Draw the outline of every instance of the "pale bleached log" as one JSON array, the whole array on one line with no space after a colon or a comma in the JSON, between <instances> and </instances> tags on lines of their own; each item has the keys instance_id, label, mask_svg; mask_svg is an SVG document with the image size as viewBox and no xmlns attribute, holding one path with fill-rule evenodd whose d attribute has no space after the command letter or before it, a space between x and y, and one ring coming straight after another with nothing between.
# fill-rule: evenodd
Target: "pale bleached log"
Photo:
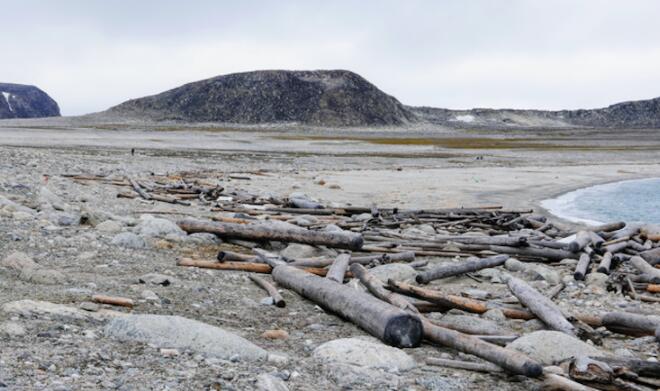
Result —
<instances>
[{"instance_id":1,"label":"pale bleached log","mask_svg":"<svg viewBox=\"0 0 660 391\"><path fill-rule=\"evenodd\" d=\"M570 335L575 335L575 329L571 323L567 321L562 312L551 300L530 286L525 282L515 277L509 276L507 280L507 284L512 293L518 298L520 302L524 305L550 328L554 330L560 331Z\"/></svg>"},{"instance_id":2,"label":"pale bleached log","mask_svg":"<svg viewBox=\"0 0 660 391\"><path fill-rule=\"evenodd\" d=\"M610 274L610 270L612 265L612 257L613 257L612 253L608 252L606 252L600 262L597 270L599 273Z\"/></svg>"},{"instance_id":3,"label":"pale bleached log","mask_svg":"<svg viewBox=\"0 0 660 391\"><path fill-rule=\"evenodd\" d=\"M578 252L591 243L591 235L586 231L579 231L576 235L575 239L566 246L566 249L571 252Z\"/></svg>"},{"instance_id":4,"label":"pale bleached log","mask_svg":"<svg viewBox=\"0 0 660 391\"><path fill-rule=\"evenodd\" d=\"M454 360L438 358L430 358L432 357L426 359L426 364L429 365L446 367L448 368L461 369L473 371L491 373L497 372L501 372L504 370L498 366L491 363L480 363L465 361Z\"/></svg>"},{"instance_id":5,"label":"pale bleached log","mask_svg":"<svg viewBox=\"0 0 660 391\"><path fill-rule=\"evenodd\" d=\"M584 280L587 273L588 273L588 269L591 262L591 257L585 253L581 253L578 263L574 272L574 280Z\"/></svg>"},{"instance_id":6,"label":"pale bleached log","mask_svg":"<svg viewBox=\"0 0 660 391\"><path fill-rule=\"evenodd\" d=\"M345 273L349 265L350 254L339 254L329 269L327 275L326 273L326 278L339 283L343 283Z\"/></svg>"},{"instance_id":7,"label":"pale bleached log","mask_svg":"<svg viewBox=\"0 0 660 391\"><path fill-rule=\"evenodd\" d=\"M630 257L630 263L638 270L642 273L651 276L655 278L660 278L660 270L650 265L646 260L641 257L637 256Z\"/></svg>"},{"instance_id":8,"label":"pale bleached log","mask_svg":"<svg viewBox=\"0 0 660 391\"><path fill-rule=\"evenodd\" d=\"M427 284L431 281L476 271L487 268L490 268L502 265L510 257L507 255L499 255L482 259L468 260L456 263L438 266L434 267L429 270L417 274L416 279L417 283L423 284Z\"/></svg>"}]
</instances>

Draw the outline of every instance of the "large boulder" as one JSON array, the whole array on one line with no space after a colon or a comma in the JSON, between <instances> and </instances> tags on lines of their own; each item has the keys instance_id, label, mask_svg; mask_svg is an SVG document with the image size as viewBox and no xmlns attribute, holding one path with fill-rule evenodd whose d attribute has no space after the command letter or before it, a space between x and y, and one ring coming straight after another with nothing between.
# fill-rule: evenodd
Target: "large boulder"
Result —
<instances>
[{"instance_id":1,"label":"large boulder","mask_svg":"<svg viewBox=\"0 0 660 391\"><path fill-rule=\"evenodd\" d=\"M46 93L35 86L6 83L0 83L0 119L17 118L32 118L60 116L60 111L57 103Z\"/></svg>"},{"instance_id":2,"label":"large boulder","mask_svg":"<svg viewBox=\"0 0 660 391\"><path fill-rule=\"evenodd\" d=\"M173 348L207 354L223 359L236 359L250 361L265 360L268 356L267 351L239 336L220 328L197 321L178 316L154 315L130 315L116 318L109 322L105 329L105 335L123 341L135 341L150 344L160 348Z\"/></svg>"},{"instance_id":3,"label":"large boulder","mask_svg":"<svg viewBox=\"0 0 660 391\"><path fill-rule=\"evenodd\" d=\"M171 221L166 219L158 218L148 215L142 215L140 218L140 222L136 228L136 232L143 237L165 237L169 235L184 237L186 234L178 225Z\"/></svg>"},{"instance_id":4,"label":"large boulder","mask_svg":"<svg viewBox=\"0 0 660 391\"><path fill-rule=\"evenodd\" d=\"M602 356L606 355L602 351L576 338L561 332L555 331L542 330L530 333L519 338L507 345L508 348L514 349L526 354L542 364L547 365L552 365L564 360L574 357L583 356Z\"/></svg>"}]
</instances>

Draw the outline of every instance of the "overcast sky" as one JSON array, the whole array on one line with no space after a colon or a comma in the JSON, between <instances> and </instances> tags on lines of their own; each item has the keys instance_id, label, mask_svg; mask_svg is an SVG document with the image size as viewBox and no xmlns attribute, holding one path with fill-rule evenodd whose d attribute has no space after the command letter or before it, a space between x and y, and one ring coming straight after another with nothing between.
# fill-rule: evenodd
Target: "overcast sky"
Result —
<instances>
[{"instance_id":1,"label":"overcast sky","mask_svg":"<svg viewBox=\"0 0 660 391\"><path fill-rule=\"evenodd\" d=\"M347 69L357 72L405 104L455 108L489 107L558 109L600 107L619 101L660 97L660 1L575 1L482 1L400 0L323 1L117 0L0 0L0 81L38 85L58 101L65 116L103 110L128 99L153 94L192 81L228 73L261 69Z\"/></svg>"}]
</instances>

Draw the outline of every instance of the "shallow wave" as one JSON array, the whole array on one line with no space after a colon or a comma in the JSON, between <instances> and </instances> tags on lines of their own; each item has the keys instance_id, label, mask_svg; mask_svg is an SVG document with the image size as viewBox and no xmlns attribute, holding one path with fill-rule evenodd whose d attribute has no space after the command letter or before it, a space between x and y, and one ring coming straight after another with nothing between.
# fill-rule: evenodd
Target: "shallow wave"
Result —
<instances>
[{"instance_id":1,"label":"shallow wave","mask_svg":"<svg viewBox=\"0 0 660 391\"><path fill-rule=\"evenodd\" d=\"M645 179L620 181L580 189L566 193L556 198L543 200L540 205L551 213L561 218L574 222L584 223L590 225L597 225L608 221L621 220L629 222L660 223L660 178L649 178Z\"/></svg>"}]
</instances>

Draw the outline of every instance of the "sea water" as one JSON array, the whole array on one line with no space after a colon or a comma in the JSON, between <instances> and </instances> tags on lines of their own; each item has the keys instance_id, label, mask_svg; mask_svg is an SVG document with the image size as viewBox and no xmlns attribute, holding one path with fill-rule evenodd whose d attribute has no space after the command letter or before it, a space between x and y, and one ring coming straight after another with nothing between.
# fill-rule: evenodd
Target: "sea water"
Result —
<instances>
[{"instance_id":1,"label":"sea water","mask_svg":"<svg viewBox=\"0 0 660 391\"><path fill-rule=\"evenodd\" d=\"M630 180L594 186L573 191L552 199L542 201L541 205L553 214L566 220L594 225L615 221L638 222L660 224L660 178L649 178L651 179Z\"/></svg>"}]
</instances>

